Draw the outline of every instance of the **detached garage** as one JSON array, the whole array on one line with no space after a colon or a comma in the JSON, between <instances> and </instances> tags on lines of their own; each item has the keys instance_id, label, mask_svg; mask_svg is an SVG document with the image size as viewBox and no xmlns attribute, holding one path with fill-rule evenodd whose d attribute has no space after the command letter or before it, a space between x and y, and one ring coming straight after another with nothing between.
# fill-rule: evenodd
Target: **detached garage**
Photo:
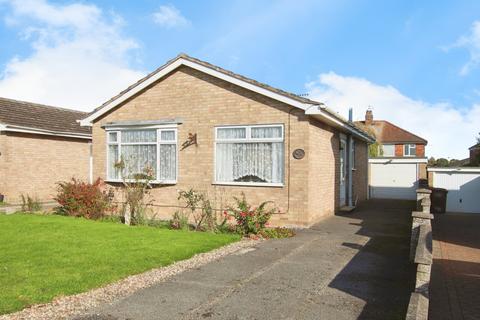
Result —
<instances>
[{"instance_id":1,"label":"detached garage","mask_svg":"<svg viewBox=\"0 0 480 320\"><path fill-rule=\"evenodd\" d=\"M376 158L374 159L369 159L370 175L369 192L370 190L370 198L385 199L391 199L416 200L416 191L419 179L425 178L425 170L427 159L391 158Z\"/></svg>"},{"instance_id":2,"label":"detached garage","mask_svg":"<svg viewBox=\"0 0 480 320\"><path fill-rule=\"evenodd\" d=\"M436 188L443 188L448 190L446 208L447 212L480 213L480 168L428 168L430 185Z\"/></svg>"}]
</instances>

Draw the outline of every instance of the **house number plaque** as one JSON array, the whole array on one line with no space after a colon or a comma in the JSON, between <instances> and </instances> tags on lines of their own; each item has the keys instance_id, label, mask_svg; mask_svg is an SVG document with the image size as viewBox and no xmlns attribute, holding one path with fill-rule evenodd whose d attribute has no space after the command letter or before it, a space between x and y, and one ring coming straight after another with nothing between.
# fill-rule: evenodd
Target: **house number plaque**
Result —
<instances>
[{"instance_id":1,"label":"house number plaque","mask_svg":"<svg viewBox=\"0 0 480 320\"><path fill-rule=\"evenodd\" d=\"M305 155L305 151L302 149L296 149L293 151L293 155L294 159L300 160L298 159L303 159Z\"/></svg>"}]
</instances>

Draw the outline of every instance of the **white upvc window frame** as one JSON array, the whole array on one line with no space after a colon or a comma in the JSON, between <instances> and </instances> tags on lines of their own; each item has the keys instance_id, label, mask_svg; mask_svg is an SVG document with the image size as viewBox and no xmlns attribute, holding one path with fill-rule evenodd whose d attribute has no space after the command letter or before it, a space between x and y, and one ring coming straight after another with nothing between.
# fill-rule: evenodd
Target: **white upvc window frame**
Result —
<instances>
[{"instance_id":1,"label":"white upvc window frame","mask_svg":"<svg viewBox=\"0 0 480 320\"><path fill-rule=\"evenodd\" d=\"M403 153L405 157L415 157L416 155L416 144L404 144L403 147ZM412 147L414 151L414 154L410 154ZM406 153L408 147L408 154Z\"/></svg>"},{"instance_id":2,"label":"white upvc window frame","mask_svg":"<svg viewBox=\"0 0 480 320\"><path fill-rule=\"evenodd\" d=\"M387 144L389 143L385 144L379 145L379 151L381 151L381 156L384 157L395 157L395 144ZM392 146L393 148L393 153L390 155L385 155L385 149L384 147L386 146ZM380 155L380 152L379 153Z\"/></svg>"},{"instance_id":3,"label":"white upvc window frame","mask_svg":"<svg viewBox=\"0 0 480 320\"><path fill-rule=\"evenodd\" d=\"M213 184L216 185L244 186L267 187L284 187L285 175L285 129L284 124L266 124L244 125L219 125L214 128L214 157ZM283 143L283 175L281 183L257 182L239 182L231 181L233 182L217 181L216 177L217 165L216 161L217 157L216 151L217 147L217 144L224 143L269 143L267 142L276 143ZM267 127L281 127L281 137L277 138L251 138L251 128L264 128ZM238 128L246 128L246 134L245 138L231 139L218 139L218 130L223 128L231 129Z\"/></svg>"},{"instance_id":4,"label":"white upvc window frame","mask_svg":"<svg viewBox=\"0 0 480 320\"><path fill-rule=\"evenodd\" d=\"M149 182L153 184L177 184L178 180L178 157L179 153L178 146L178 130L177 125L170 125L127 126L111 127L105 129L106 133L106 182L120 183L124 181L129 182L134 182L134 179L118 179L110 178L109 166L110 158L109 146L113 145L117 145L118 151L118 157L122 155L121 151L122 145L156 145L156 175L155 179ZM160 168L160 144L176 145L175 152L175 180L159 180ZM136 142L122 143L121 140L122 131L134 131L137 130L156 130L156 134L157 142ZM173 140L161 140L161 131L174 131L175 139ZM116 141L110 141L110 133L116 133L117 137Z\"/></svg>"}]
</instances>

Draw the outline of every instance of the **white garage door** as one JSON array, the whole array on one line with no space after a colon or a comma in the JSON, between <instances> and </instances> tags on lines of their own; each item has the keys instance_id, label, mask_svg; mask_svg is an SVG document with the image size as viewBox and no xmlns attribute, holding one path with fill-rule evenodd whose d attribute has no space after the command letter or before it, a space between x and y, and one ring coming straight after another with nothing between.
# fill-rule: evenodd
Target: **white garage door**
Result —
<instances>
[{"instance_id":1,"label":"white garage door","mask_svg":"<svg viewBox=\"0 0 480 320\"><path fill-rule=\"evenodd\" d=\"M416 200L416 190L418 185L417 172L417 163L395 163L388 162L384 163L371 163L370 168L370 198L396 199Z\"/></svg>"},{"instance_id":2,"label":"white garage door","mask_svg":"<svg viewBox=\"0 0 480 320\"><path fill-rule=\"evenodd\" d=\"M441 172L433 172L433 187L443 188L448 190L447 197L447 206L446 211L452 212L480 213L480 172L473 169L468 169L463 169Z\"/></svg>"}]
</instances>

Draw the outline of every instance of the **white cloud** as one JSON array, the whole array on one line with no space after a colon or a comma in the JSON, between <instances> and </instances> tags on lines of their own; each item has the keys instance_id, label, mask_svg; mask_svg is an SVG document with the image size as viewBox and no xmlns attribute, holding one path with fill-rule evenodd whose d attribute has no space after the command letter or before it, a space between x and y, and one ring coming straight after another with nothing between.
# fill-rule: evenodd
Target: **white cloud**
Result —
<instances>
[{"instance_id":1,"label":"white cloud","mask_svg":"<svg viewBox=\"0 0 480 320\"><path fill-rule=\"evenodd\" d=\"M354 120L363 120L367 107L372 105L374 118L378 119L387 120L428 140L428 145L426 150L427 156L456 158L461 159L468 157L468 147L475 143L475 138L480 130L480 104L476 104L467 109L461 110L449 104L443 103L430 103L412 99L404 95L392 86L383 86L375 84L365 79L353 77L347 77L332 72L321 74L316 81L307 84L307 88L312 98L324 103L344 116L346 116L350 107L354 109Z\"/></svg>"},{"instance_id":2,"label":"white cloud","mask_svg":"<svg viewBox=\"0 0 480 320\"><path fill-rule=\"evenodd\" d=\"M167 28L184 27L189 25L190 21L184 17L181 13L177 8L170 4L168 5L164 5L160 6L158 10L153 15L154 22L157 24Z\"/></svg>"},{"instance_id":3,"label":"white cloud","mask_svg":"<svg viewBox=\"0 0 480 320\"><path fill-rule=\"evenodd\" d=\"M121 18L113 14L105 14L98 6L81 3L73 3L66 5L52 4L44 0L19 0L7 2L9 10L5 19L9 26L21 29L22 40L29 41L32 48L31 54L26 57L12 57L0 75L0 96L74 108L80 110L89 111L116 94L145 74L129 66L132 55L138 47L136 41L121 34L123 22Z\"/></svg>"},{"instance_id":4,"label":"white cloud","mask_svg":"<svg viewBox=\"0 0 480 320\"><path fill-rule=\"evenodd\" d=\"M463 65L460 71L460 75L466 75L469 73L480 64L480 21L475 21L472 25L471 29L469 34L462 36L452 45L445 48L446 52L452 48L465 48L469 53L469 61Z\"/></svg>"}]
</instances>

